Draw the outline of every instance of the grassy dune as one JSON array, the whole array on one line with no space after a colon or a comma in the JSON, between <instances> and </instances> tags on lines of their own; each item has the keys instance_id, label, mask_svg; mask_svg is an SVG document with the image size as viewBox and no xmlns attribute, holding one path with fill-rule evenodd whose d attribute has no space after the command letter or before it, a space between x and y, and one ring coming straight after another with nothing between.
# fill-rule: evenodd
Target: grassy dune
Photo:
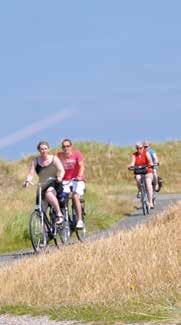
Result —
<instances>
[{"instance_id":1,"label":"grassy dune","mask_svg":"<svg viewBox=\"0 0 181 325\"><path fill-rule=\"evenodd\" d=\"M162 321L175 319L179 320L181 316L180 300L181 278L181 267L180 242L181 220L180 216L181 202L177 206L171 207L147 225L141 226L129 232L121 232L116 235L106 239L84 244L78 244L53 253L17 262L0 270L0 285L1 289L0 304L3 311L12 310L16 312L21 311L35 313L45 312L59 319L103 320L104 324L110 320L149 320Z\"/></svg>"},{"instance_id":2,"label":"grassy dune","mask_svg":"<svg viewBox=\"0 0 181 325\"><path fill-rule=\"evenodd\" d=\"M91 142L85 142L83 143L77 143L76 147L80 148L84 154L86 162L87 191L86 196L87 226L89 232L99 229L104 229L123 217L125 213L129 213L134 207L132 200L129 196L135 194L136 190L133 175L127 169L131 154L134 148L128 147L123 148L110 145L102 144ZM0 193L0 206L1 204L0 219L1 226L0 231L1 238L0 247L0 252L21 249L30 245L28 233L28 221L29 215L34 205L35 193L35 188L32 187L26 190L22 189L21 185L26 175L32 156L15 162L11 162L0 161L0 182L1 186ZM164 180L164 186L163 191L168 192L179 192L181 181L181 141L176 141L153 146L158 154L161 166L159 170ZM56 152L55 148L52 152Z\"/></svg>"},{"instance_id":3,"label":"grassy dune","mask_svg":"<svg viewBox=\"0 0 181 325\"><path fill-rule=\"evenodd\" d=\"M180 242L181 224L180 212L181 204L171 208L149 224L138 228L127 233L122 232L113 237L91 243L77 244L49 254L21 261L0 269L0 285L1 289L0 302L0 312L10 311L16 313L49 313L53 318L66 319L101 320L103 325L110 321L123 320L157 320L161 321L181 318L180 280L181 276L180 263L181 263L180 250L181 246ZM94 143L78 143L77 147L84 153L86 160L87 188L86 198L87 214L87 225L90 232L96 229L102 229L108 227L133 209L132 195L136 194L136 190L132 173L128 172L127 168L133 148L122 148ZM20 161L10 162L0 161L0 201L1 205L0 220L1 252L14 249L21 249L30 245L28 233L28 218L34 204L35 188L22 189L21 185L26 175L28 166L33 157L28 157ZM163 192L180 192L181 176L181 142L177 141L154 146L158 154L161 166L160 173L164 180Z\"/></svg>"}]
</instances>

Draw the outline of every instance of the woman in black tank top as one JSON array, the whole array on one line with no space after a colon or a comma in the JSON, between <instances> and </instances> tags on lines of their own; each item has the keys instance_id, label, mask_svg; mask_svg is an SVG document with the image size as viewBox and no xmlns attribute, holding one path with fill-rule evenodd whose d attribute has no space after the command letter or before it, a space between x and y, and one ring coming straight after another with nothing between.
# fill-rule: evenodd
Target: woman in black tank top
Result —
<instances>
[{"instance_id":1,"label":"woman in black tank top","mask_svg":"<svg viewBox=\"0 0 181 325\"><path fill-rule=\"evenodd\" d=\"M49 146L48 142L44 141L41 141L37 146L37 148L40 154L37 158L32 161L29 170L26 180L24 183L24 186L27 187L33 178L34 175L36 171L36 175L37 174L39 178L39 182L43 183L44 182L50 177L57 177L57 181L60 182L62 181L64 174L64 169L62 164L59 159L55 156L49 154ZM57 223L61 223L63 220L63 218L59 205L56 195L56 191L57 185L55 181L51 182L46 185L43 189L42 196L43 200L47 201L53 208L55 211L58 219Z\"/></svg>"}]
</instances>

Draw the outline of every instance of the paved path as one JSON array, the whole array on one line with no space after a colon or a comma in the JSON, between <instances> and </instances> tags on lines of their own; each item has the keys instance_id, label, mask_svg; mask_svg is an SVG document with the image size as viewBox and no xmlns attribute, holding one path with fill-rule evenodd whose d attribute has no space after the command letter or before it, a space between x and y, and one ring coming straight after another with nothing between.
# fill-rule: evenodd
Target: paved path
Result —
<instances>
[{"instance_id":1,"label":"paved path","mask_svg":"<svg viewBox=\"0 0 181 325\"><path fill-rule=\"evenodd\" d=\"M132 213L119 221L109 229L100 231L97 231L92 234L88 236L87 240L92 241L97 239L104 238L122 230L129 230L137 225L145 223L157 214L158 214L165 209L171 204L175 203L180 200L181 200L181 194L160 194L162 195L158 195L158 196L155 209L151 210L149 215L144 216L141 209L137 209ZM11 262L16 260L20 258L29 257L27 256L31 257L34 253L32 249L27 249L29 250L23 250L16 252L9 253L0 255L0 266ZM136 202L134 203L138 204L139 200L135 199L135 197L130 197ZM126 198L125 195L124 198Z\"/></svg>"},{"instance_id":2,"label":"paved path","mask_svg":"<svg viewBox=\"0 0 181 325\"><path fill-rule=\"evenodd\" d=\"M156 203L156 207L152 210L150 210L150 214L148 216L148 214L144 216L141 208L136 210L123 219L122 219L110 228L106 230L100 232L96 232L89 238L92 240L102 238L110 235L113 233L120 232L118 231L125 230L123 231L129 230L140 224L143 224L147 222L153 217L163 211L170 205L175 203L180 200L181 200L181 194L161 194L163 195L158 195ZM139 200L132 197L135 202L135 204L139 206L140 204Z\"/></svg>"}]
</instances>

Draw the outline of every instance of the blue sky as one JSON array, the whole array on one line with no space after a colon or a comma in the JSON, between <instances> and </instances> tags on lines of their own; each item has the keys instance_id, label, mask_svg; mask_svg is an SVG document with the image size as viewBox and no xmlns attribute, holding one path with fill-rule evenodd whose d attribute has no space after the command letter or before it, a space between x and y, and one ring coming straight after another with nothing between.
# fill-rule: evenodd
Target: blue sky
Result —
<instances>
[{"instance_id":1,"label":"blue sky","mask_svg":"<svg viewBox=\"0 0 181 325\"><path fill-rule=\"evenodd\" d=\"M7 0L0 3L0 37L1 41L0 62L0 99L1 117L0 140L0 157L9 160L20 159L25 156L36 152L36 145L39 140L45 139L49 141L51 146L57 146L62 138L69 137L75 141L92 140L119 145L132 145L138 140L147 138L155 142L180 139L181 101L181 22L180 18L181 2L177 0L173 1L117 0L93 0L89 1L81 0L33 0L29 1L19 0Z\"/></svg>"}]
</instances>

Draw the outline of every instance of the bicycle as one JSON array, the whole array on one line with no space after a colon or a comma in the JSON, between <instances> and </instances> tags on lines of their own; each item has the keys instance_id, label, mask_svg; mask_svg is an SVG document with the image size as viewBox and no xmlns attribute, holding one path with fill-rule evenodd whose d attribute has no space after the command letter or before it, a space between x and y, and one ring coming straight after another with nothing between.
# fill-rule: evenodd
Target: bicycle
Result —
<instances>
[{"instance_id":1,"label":"bicycle","mask_svg":"<svg viewBox=\"0 0 181 325\"><path fill-rule=\"evenodd\" d=\"M141 199L140 197L143 213L145 215L150 213L150 208L148 203L147 192L145 176L147 171L147 166L143 165L141 166L132 166L128 168L131 170L133 170L135 175L140 175L141 177L140 181L140 185Z\"/></svg>"},{"instance_id":2,"label":"bicycle","mask_svg":"<svg viewBox=\"0 0 181 325\"><path fill-rule=\"evenodd\" d=\"M56 215L52 207L48 205L48 207L45 212L43 207L42 194L42 187L47 185L49 182L56 181L56 178L52 177L50 177L44 182L40 183L39 181L38 185L37 194L37 204L34 209L30 216L29 223L29 232L30 238L34 251L37 253L41 251L45 251L51 240L53 240L55 244L58 248L59 246L58 236L60 236L60 226L56 224ZM33 185L35 184L31 183L29 183Z\"/></svg>"},{"instance_id":3,"label":"bicycle","mask_svg":"<svg viewBox=\"0 0 181 325\"><path fill-rule=\"evenodd\" d=\"M60 206L62 212L64 217L64 221L62 227L62 229L60 229L60 236L62 243L66 244L69 240L73 233L75 233L78 240L82 242L85 240L86 236L85 215L86 215L85 208L85 201L84 196L80 196L81 210L81 214L84 226L82 227L84 228L78 228L76 227L77 221L77 215L76 210L73 199L72 198L72 193L73 189L71 185L70 186L70 193L64 193L66 192L59 193L58 198ZM63 185L69 185L73 181L69 181L65 182L64 180ZM71 200L71 205L70 203Z\"/></svg>"},{"instance_id":4,"label":"bicycle","mask_svg":"<svg viewBox=\"0 0 181 325\"><path fill-rule=\"evenodd\" d=\"M154 171L153 173L153 179L152 183L153 193L153 205L155 208L156 202L158 189L156 189L156 184L157 182L159 187L159 181L160 177L155 175ZM153 168L160 165L158 164L160 163L154 163L153 166ZM158 180L156 182L156 178L157 176Z\"/></svg>"}]
</instances>

